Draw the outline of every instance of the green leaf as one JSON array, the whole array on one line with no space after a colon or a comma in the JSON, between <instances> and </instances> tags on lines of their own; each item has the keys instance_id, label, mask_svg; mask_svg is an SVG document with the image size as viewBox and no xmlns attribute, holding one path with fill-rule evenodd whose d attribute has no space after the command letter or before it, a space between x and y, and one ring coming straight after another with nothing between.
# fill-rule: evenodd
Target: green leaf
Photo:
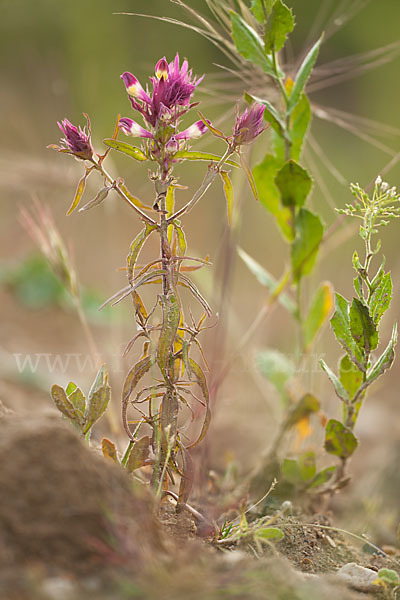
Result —
<instances>
[{"instance_id":1,"label":"green leaf","mask_svg":"<svg viewBox=\"0 0 400 600\"><path fill-rule=\"evenodd\" d=\"M240 164L243 170L255 199L257 202L259 199L257 189L254 178L253 174L243 154L240 154Z\"/></svg>"},{"instance_id":2,"label":"green leaf","mask_svg":"<svg viewBox=\"0 0 400 600\"><path fill-rule=\"evenodd\" d=\"M218 162L222 159L220 156L210 153L194 151L182 150L174 153L174 160L177 159L195 161L201 161ZM239 168L240 166L236 161L230 160L226 160L224 164L225 164Z\"/></svg>"},{"instance_id":3,"label":"green leaf","mask_svg":"<svg viewBox=\"0 0 400 600\"><path fill-rule=\"evenodd\" d=\"M369 313L369 310L367 306L357 298L353 298L352 304L350 308L350 328L352 336L359 348L362 348L368 354L378 346L378 333L375 325Z\"/></svg>"},{"instance_id":4,"label":"green leaf","mask_svg":"<svg viewBox=\"0 0 400 600\"><path fill-rule=\"evenodd\" d=\"M221 170L220 175L223 182L223 186L227 207L227 213L228 223L230 227L232 225L233 203L233 189L232 184L229 177L228 172Z\"/></svg>"},{"instance_id":5,"label":"green leaf","mask_svg":"<svg viewBox=\"0 0 400 600\"><path fill-rule=\"evenodd\" d=\"M232 31L232 37L237 50L241 56L257 65L261 67L264 72L272 77L276 77L273 67L271 58L266 56L264 52L264 45L258 33L238 14L233 11L230 12Z\"/></svg>"},{"instance_id":6,"label":"green leaf","mask_svg":"<svg viewBox=\"0 0 400 600\"><path fill-rule=\"evenodd\" d=\"M81 427L82 427L83 423L83 419L82 417L69 400L64 389L56 384L54 384L51 389L51 395L54 402L56 406L61 413L74 423Z\"/></svg>"},{"instance_id":7,"label":"green leaf","mask_svg":"<svg viewBox=\"0 0 400 600\"><path fill-rule=\"evenodd\" d=\"M346 389L340 380L332 370L328 366L322 358L319 362L322 368L326 373L333 384L336 392L340 399L344 401L350 401L349 395Z\"/></svg>"},{"instance_id":8,"label":"green leaf","mask_svg":"<svg viewBox=\"0 0 400 600\"><path fill-rule=\"evenodd\" d=\"M291 112L289 123L289 133L291 142L290 149L290 157L297 162L300 159L303 142L309 126L311 118L311 109L310 104L306 95L302 94L299 101Z\"/></svg>"},{"instance_id":9,"label":"green leaf","mask_svg":"<svg viewBox=\"0 0 400 600\"><path fill-rule=\"evenodd\" d=\"M268 54L274 51L277 52L284 46L287 36L294 28L294 20L291 9L290 9L280 0L276 0L273 7L265 28L264 38L265 48L265 52Z\"/></svg>"},{"instance_id":10,"label":"green leaf","mask_svg":"<svg viewBox=\"0 0 400 600\"><path fill-rule=\"evenodd\" d=\"M78 183L73 202L72 203L66 214L68 217L76 209L84 192L86 185L86 179L88 175L87 171L83 176Z\"/></svg>"},{"instance_id":11,"label":"green leaf","mask_svg":"<svg viewBox=\"0 0 400 600\"><path fill-rule=\"evenodd\" d=\"M256 364L259 370L262 374L277 390L282 397L286 400L288 398L286 390L287 382L292 378L295 373L295 366L292 361L283 354L276 350L272 349L265 349L257 354L256 360Z\"/></svg>"},{"instance_id":12,"label":"green leaf","mask_svg":"<svg viewBox=\"0 0 400 600\"><path fill-rule=\"evenodd\" d=\"M122 420L124 428L130 440L135 441L129 427L127 416L128 403L132 393L140 380L150 369L153 363L152 357L146 356L133 366L129 371L124 381L122 393Z\"/></svg>"},{"instance_id":13,"label":"green leaf","mask_svg":"<svg viewBox=\"0 0 400 600\"><path fill-rule=\"evenodd\" d=\"M306 209L301 208L296 218L295 225L296 237L292 245L291 252L292 269L294 281L299 281L305 275L310 273L315 263L320 243L322 239L324 230L322 223L319 217Z\"/></svg>"},{"instance_id":14,"label":"green leaf","mask_svg":"<svg viewBox=\"0 0 400 600\"><path fill-rule=\"evenodd\" d=\"M317 58L322 40L323 34L314 45L306 56L301 65L296 76L291 94L290 93L287 109L288 113L292 111L299 101Z\"/></svg>"},{"instance_id":15,"label":"green leaf","mask_svg":"<svg viewBox=\"0 0 400 600\"><path fill-rule=\"evenodd\" d=\"M68 392L69 385L66 391L67 391L67 395L69 400L73 405L78 412L83 416L85 412L86 400L84 395L80 388L76 386L72 391Z\"/></svg>"},{"instance_id":16,"label":"green leaf","mask_svg":"<svg viewBox=\"0 0 400 600\"><path fill-rule=\"evenodd\" d=\"M138 148L124 142L118 140L112 139L104 139L103 141L105 145L111 148L123 153L132 158L138 161L144 161L148 160L145 154Z\"/></svg>"},{"instance_id":17,"label":"green leaf","mask_svg":"<svg viewBox=\"0 0 400 600\"><path fill-rule=\"evenodd\" d=\"M331 454L338 456L344 459L349 458L354 452L358 445L358 441L352 431L340 422L334 419L330 419L327 424L325 434L325 442L324 446L326 451Z\"/></svg>"},{"instance_id":18,"label":"green leaf","mask_svg":"<svg viewBox=\"0 0 400 600\"><path fill-rule=\"evenodd\" d=\"M307 482L315 477L316 471L316 459L314 451L309 451L301 454L298 460L302 481Z\"/></svg>"},{"instance_id":19,"label":"green leaf","mask_svg":"<svg viewBox=\"0 0 400 600\"><path fill-rule=\"evenodd\" d=\"M188 373L190 380L194 380L202 391L202 395L205 402L206 407L206 411L204 419L200 433L196 441L185 447L187 450L191 449L199 444L206 434L211 420L211 413L209 399L209 395L206 378L203 371L197 362L190 358L189 359L189 369Z\"/></svg>"},{"instance_id":20,"label":"green leaf","mask_svg":"<svg viewBox=\"0 0 400 600\"><path fill-rule=\"evenodd\" d=\"M281 471L283 476L285 480L294 485L297 486L303 482L303 479L300 467L297 461L293 459L284 459L282 463Z\"/></svg>"},{"instance_id":21,"label":"green leaf","mask_svg":"<svg viewBox=\"0 0 400 600\"><path fill-rule=\"evenodd\" d=\"M101 204L107 197L111 189L111 187L104 186L106 187L101 188L95 197L78 210L80 211L78 212L82 212L93 208Z\"/></svg>"},{"instance_id":22,"label":"green leaf","mask_svg":"<svg viewBox=\"0 0 400 600\"><path fill-rule=\"evenodd\" d=\"M278 188L275 183L275 178L278 171L282 165L282 161L271 154L267 154L263 161L257 165L253 170L253 175L257 188L260 201L275 218L280 229L283 235L287 240L292 241L294 237L293 218L291 211L287 207L283 207L280 200L280 193Z\"/></svg>"},{"instance_id":23,"label":"green leaf","mask_svg":"<svg viewBox=\"0 0 400 600\"><path fill-rule=\"evenodd\" d=\"M166 374L166 372L171 353L171 349L176 337L181 315L181 309L179 299L176 293L170 291L167 295L161 297L163 320L157 347L157 361L160 369L163 374Z\"/></svg>"},{"instance_id":24,"label":"green leaf","mask_svg":"<svg viewBox=\"0 0 400 600\"><path fill-rule=\"evenodd\" d=\"M363 380L363 374L354 364L346 353L341 359L339 365L339 377L340 381L347 392L350 400L352 400L362 384Z\"/></svg>"},{"instance_id":25,"label":"green leaf","mask_svg":"<svg viewBox=\"0 0 400 600\"><path fill-rule=\"evenodd\" d=\"M279 541L283 539L284 533L279 528L273 527L265 527L267 528L257 529L255 533L256 538L262 540L275 541Z\"/></svg>"},{"instance_id":26,"label":"green leaf","mask_svg":"<svg viewBox=\"0 0 400 600\"><path fill-rule=\"evenodd\" d=\"M181 256L185 256L186 252L186 238L184 232L182 228L177 220L176 219L173 223L175 230L177 238L178 246L178 254Z\"/></svg>"},{"instance_id":27,"label":"green leaf","mask_svg":"<svg viewBox=\"0 0 400 600\"><path fill-rule=\"evenodd\" d=\"M312 181L307 171L301 167L298 163L293 160L290 160L284 164L278 172L275 178L275 182L281 194L281 201L284 206L291 207L299 207L303 206L312 186Z\"/></svg>"},{"instance_id":28,"label":"green leaf","mask_svg":"<svg viewBox=\"0 0 400 600\"><path fill-rule=\"evenodd\" d=\"M400 579L398 573L395 571L387 568L383 568L378 571L378 576L380 580L387 584L391 586L398 586L400 583Z\"/></svg>"},{"instance_id":29,"label":"green leaf","mask_svg":"<svg viewBox=\"0 0 400 600\"><path fill-rule=\"evenodd\" d=\"M250 8L259 23L262 24L264 23L265 19L270 13L275 2L275 0L251 0L251 4ZM264 5L266 14L264 14L264 10L263 5Z\"/></svg>"},{"instance_id":30,"label":"green leaf","mask_svg":"<svg viewBox=\"0 0 400 600\"><path fill-rule=\"evenodd\" d=\"M329 481L337 469L337 467L335 466L331 466L323 469L317 474L316 475L308 487L309 487L309 489L318 487L323 485Z\"/></svg>"},{"instance_id":31,"label":"green leaf","mask_svg":"<svg viewBox=\"0 0 400 600\"><path fill-rule=\"evenodd\" d=\"M140 252L146 240L152 231L156 230L156 226L146 224L145 227L136 237L131 243L129 253L127 257L127 269L128 279L131 284L133 284L135 266Z\"/></svg>"},{"instance_id":32,"label":"green leaf","mask_svg":"<svg viewBox=\"0 0 400 600\"><path fill-rule=\"evenodd\" d=\"M349 303L344 297L337 293L335 295L335 304L336 310L330 322L333 331L337 340L342 346L346 352L351 353L350 358L355 358L360 364L363 360L362 354L352 336L350 326Z\"/></svg>"},{"instance_id":33,"label":"green leaf","mask_svg":"<svg viewBox=\"0 0 400 600\"><path fill-rule=\"evenodd\" d=\"M108 374L106 366L102 365L89 392L86 405L85 418L85 424L83 429L83 433L86 434L97 420L103 415L108 405L111 395L111 389L108 383Z\"/></svg>"},{"instance_id":34,"label":"green leaf","mask_svg":"<svg viewBox=\"0 0 400 600\"><path fill-rule=\"evenodd\" d=\"M308 314L304 323L304 345L306 349L309 348L318 332L329 317L334 306L333 288L329 282L324 282L318 289L313 300Z\"/></svg>"},{"instance_id":35,"label":"green leaf","mask_svg":"<svg viewBox=\"0 0 400 600\"><path fill-rule=\"evenodd\" d=\"M397 323L395 323L393 327L392 335L388 345L382 354L376 362L370 369L367 374L367 381L371 383L387 370L391 367L394 360L395 354L394 349L397 343Z\"/></svg>"},{"instance_id":36,"label":"green leaf","mask_svg":"<svg viewBox=\"0 0 400 600\"><path fill-rule=\"evenodd\" d=\"M389 307L391 302L392 296L392 282L390 273L389 272L383 275L378 285L376 285L369 304L372 318L376 326L377 326L381 318L384 313Z\"/></svg>"},{"instance_id":37,"label":"green leaf","mask_svg":"<svg viewBox=\"0 0 400 600\"><path fill-rule=\"evenodd\" d=\"M272 128L276 131L281 135L285 135L285 124L276 108L267 100L262 99L256 96L246 93L244 95L247 102L251 104L251 103L255 102L264 106L265 106L264 115L264 120L271 124ZM287 140L290 142L290 139Z\"/></svg>"},{"instance_id":38,"label":"green leaf","mask_svg":"<svg viewBox=\"0 0 400 600\"><path fill-rule=\"evenodd\" d=\"M238 247L237 250L240 257L253 275L257 278L258 282L269 290L271 294L274 294L278 286L277 280L263 267L254 259L245 252L242 248ZM278 295L278 300L281 305L297 319L297 308L295 304L286 293L283 292Z\"/></svg>"},{"instance_id":39,"label":"green leaf","mask_svg":"<svg viewBox=\"0 0 400 600\"><path fill-rule=\"evenodd\" d=\"M150 450L150 436L144 436L136 441L133 446L129 454L128 459L126 463L126 469L128 473L131 473L137 469L142 467L149 456Z\"/></svg>"},{"instance_id":40,"label":"green leaf","mask_svg":"<svg viewBox=\"0 0 400 600\"><path fill-rule=\"evenodd\" d=\"M320 404L318 399L313 395L309 393L305 393L301 398L295 405L291 407L287 415L286 419L284 423L284 430L288 429L296 425L300 421L308 417L312 414L318 412L320 408Z\"/></svg>"}]
</instances>

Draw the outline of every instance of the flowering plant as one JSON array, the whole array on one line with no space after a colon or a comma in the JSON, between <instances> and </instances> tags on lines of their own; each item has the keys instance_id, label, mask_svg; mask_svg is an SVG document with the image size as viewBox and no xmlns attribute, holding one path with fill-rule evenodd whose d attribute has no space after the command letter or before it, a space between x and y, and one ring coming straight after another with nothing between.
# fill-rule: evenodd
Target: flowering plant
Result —
<instances>
[{"instance_id":1,"label":"flowering plant","mask_svg":"<svg viewBox=\"0 0 400 600\"><path fill-rule=\"evenodd\" d=\"M197 339L212 309L186 273L210 263L188 255L186 241L180 218L188 213L206 192L218 174L222 178L230 221L233 204L233 191L228 172L223 169L224 164L240 167L231 157L238 154L254 193L255 187L250 171L241 153L241 146L252 142L264 131L263 121L264 107L256 104L242 113L237 109L232 135L226 136L199 113L201 118L185 129L180 129L182 117L197 105L191 98L204 77L194 78L186 60L180 64L179 54L169 64L164 57L157 62L154 75L145 89L133 74L125 71L121 76L132 107L143 119L143 125L128 117L118 118L113 137L105 140L107 148L104 154L97 154L92 147L89 117L87 129L74 126L65 118L59 125L64 135L60 146L50 146L58 151L71 154L85 163L85 172L79 183L69 214L78 209L88 176L93 172L99 172L105 183L94 199L80 207L81 212L101 204L113 189L133 209L145 226L131 243L126 265L128 284L110 297L105 304L115 304L130 296L134 306L137 331L126 347L126 355L139 340L143 340L143 355L131 368L124 382L122 396L122 422L130 442L120 462L130 473L146 464L154 467L151 482L157 496L167 487L169 479L173 480L173 472L182 477L177 505L186 502L191 486L191 467L190 450L202 440L207 431L211 416L206 378L203 368L190 355L193 346L201 347ZM151 207L132 195L122 179L113 177L105 170L104 163L112 148L139 162L150 161L156 169L148 175L154 186L154 197ZM174 171L176 164L185 160L206 160L210 164L201 185L183 207L176 209L174 193L179 184ZM182 430L178 425L178 417L181 407L188 407L194 419L193 401L204 407L204 419L196 439L184 443ZM208 131L226 142L227 147L222 157L189 149L188 143L204 135ZM137 265L140 252L151 233L160 237L160 256L144 266ZM179 287L187 288L199 302L204 312L197 322L189 311L189 322L184 312ZM139 294L140 287L150 283L161 283L161 289L150 309L146 308ZM71 398L56 385L52 395L63 414L71 414ZM117 139L118 131L143 140L141 147L132 146ZM113 443L105 438L103 445L104 454L118 461L117 451ZM152 376L150 384L138 390L138 386L149 372ZM139 418L129 418L130 406L136 408ZM151 432L139 438L139 432L146 424ZM202 394L199 398L192 390L196 384ZM148 406L147 412L141 408L146 402Z\"/></svg>"}]
</instances>

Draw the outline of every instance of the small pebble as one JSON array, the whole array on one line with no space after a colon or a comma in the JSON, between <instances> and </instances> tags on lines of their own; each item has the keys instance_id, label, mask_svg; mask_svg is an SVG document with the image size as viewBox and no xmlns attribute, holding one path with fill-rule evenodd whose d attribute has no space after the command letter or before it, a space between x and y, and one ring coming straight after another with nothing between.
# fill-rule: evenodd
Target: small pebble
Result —
<instances>
[{"instance_id":1,"label":"small pebble","mask_svg":"<svg viewBox=\"0 0 400 600\"><path fill-rule=\"evenodd\" d=\"M353 562L354 563L349 563L341 567L336 574L339 578L355 589L365 592L373 591L377 591L377 585L373 583L375 582L378 576L376 572L370 569L361 566Z\"/></svg>"}]
</instances>

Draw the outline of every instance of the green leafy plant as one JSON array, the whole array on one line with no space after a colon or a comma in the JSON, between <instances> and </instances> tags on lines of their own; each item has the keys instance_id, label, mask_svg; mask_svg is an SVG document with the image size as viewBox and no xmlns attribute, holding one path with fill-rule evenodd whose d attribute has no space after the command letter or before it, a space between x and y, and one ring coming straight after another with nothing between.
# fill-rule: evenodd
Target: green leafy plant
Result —
<instances>
[{"instance_id":1,"label":"green leafy plant","mask_svg":"<svg viewBox=\"0 0 400 600\"><path fill-rule=\"evenodd\" d=\"M371 272L371 265L374 258L378 256L381 248L380 239L374 246L373 239L381 227L387 226L390 220L399 216L399 195L395 188L391 188L379 176L375 182L372 198L357 184L350 187L356 199L354 204L347 204L345 208L339 211L346 216L359 218L361 222L359 233L364 243L365 253L362 261L355 250L353 257L353 266L356 272L356 276L353 281L355 294L351 302L336 293L336 309L331 321L331 326L337 340L345 351L345 355L339 360L339 371L337 375L322 359L320 364L333 384L336 393L342 404L342 420L330 419L326 425L325 448L327 452L340 458L341 463L335 477L335 486L343 486L348 480L345 469L348 460L359 444L353 431L368 388L373 383L392 366L395 354L394 349L397 342L397 322L393 325L391 337L386 347L377 358L373 352L378 349L381 318L389 307L392 297L392 282L390 272L386 272L384 257L375 273Z\"/></svg>"}]
</instances>

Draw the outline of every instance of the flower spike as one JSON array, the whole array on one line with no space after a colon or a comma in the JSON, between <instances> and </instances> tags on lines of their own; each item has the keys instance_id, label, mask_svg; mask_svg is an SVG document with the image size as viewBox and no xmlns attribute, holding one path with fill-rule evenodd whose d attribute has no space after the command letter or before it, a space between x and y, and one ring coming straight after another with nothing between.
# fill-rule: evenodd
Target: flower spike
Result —
<instances>
[{"instance_id":1,"label":"flower spike","mask_svg":"<svg viewBox=\"0 0 400 600\"><path fill-rule=\"evenodd\" d=\"M73 155L77 158L84 160L91 160L93 156L93 148L91 143L90 128L90 122L87 116L88 126L88 132L85 127L83 128L79 127L79 128L72 124L68 119L64 119L60 122L57 123L65 137L60 140L61 146L49 146L59 151L66 152Z\"/></svg>"},{"instance_id":2,"label":"flower spike","mask_svg":"<svg viewBox=\"0 0 400 600\"><path fill-rule=\"evenodd\" d=\"M237 146L244 144L248 144L253 142L266 128L263 124L263 118L265 107L255 103L249 108L251 109L246 108L241 116L239 113L238 107L236 113L236 119L233 131L233 138Z\"/></svg>"}]
</instances>

